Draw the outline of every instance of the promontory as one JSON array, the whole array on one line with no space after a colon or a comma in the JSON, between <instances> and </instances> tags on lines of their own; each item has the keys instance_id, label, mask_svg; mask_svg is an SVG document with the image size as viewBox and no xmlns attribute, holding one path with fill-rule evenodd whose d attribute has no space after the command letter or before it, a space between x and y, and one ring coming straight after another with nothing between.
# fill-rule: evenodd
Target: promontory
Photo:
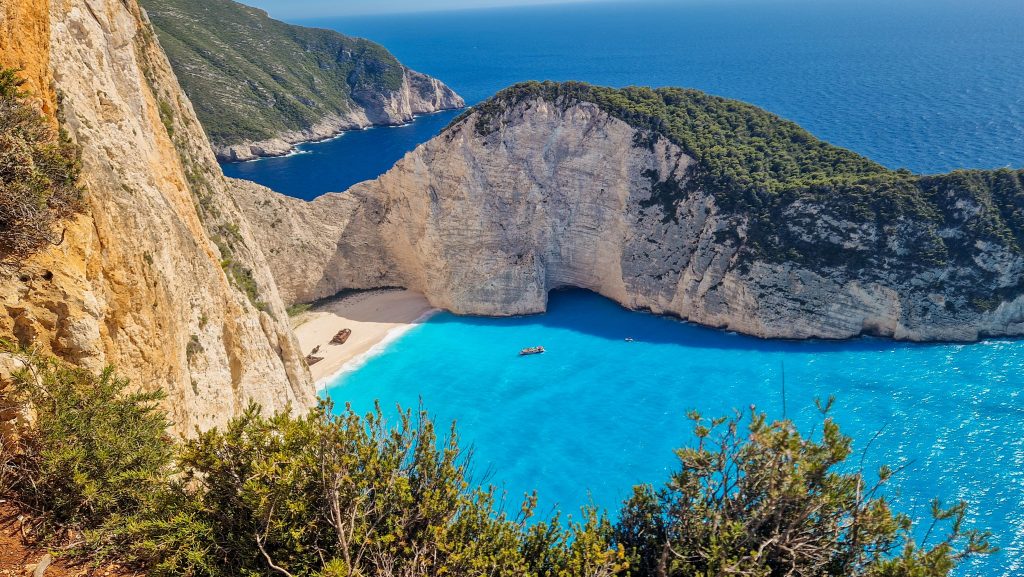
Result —
<instances>
[{"instance_id":1,"label":"promontory","mask_svg":"<svg viewBox=\"0 0 1024 577\"><path fill-rule=\"evenodd\" d=\"M579 83L525 83L508 89L460 117L438 136L417 148L380 178L308 203L281 196L249 182L234 185L286 301L309 301L352 288L400 286L423 292L435 306L471 315L512 315L544 312L549 291L567 286L590 289L629 307L672 315L706 325L768 338L845 338L868 334L908 340L970 341L989 336L1024 335L1024 172L1017 170L967 170L927 176L889 168L815 138L797 125L750 105L685 89L601 88Z\"/></svg>"},{"instance_id":2,"label":"promontory","mask_svg":"<svg viewBox=\"0 0 1024 577\"><path fill-rule=\"evenodd\" d=\"M264 11L229 0L142 0L172 66L220 160L236 161L288 154L296 143L327 138L344 131L375 125L394 125L408 122L416 115L464 107L463 99L439 80L405 67L381 45L328 30L292 25L272 19Z\"/></svg>"}]
</instances>

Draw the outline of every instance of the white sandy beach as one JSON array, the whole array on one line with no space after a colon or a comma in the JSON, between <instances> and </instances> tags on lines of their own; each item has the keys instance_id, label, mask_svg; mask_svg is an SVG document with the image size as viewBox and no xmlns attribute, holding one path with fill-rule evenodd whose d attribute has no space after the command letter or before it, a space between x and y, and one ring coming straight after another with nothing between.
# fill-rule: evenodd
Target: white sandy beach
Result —
<instances>
[{"instance_id":1,"label":"white sandy beach","mask_svg":"<svg viewBox=\"0 0 1024 577\"><path fill-rule=\"evenodd\" d=\"M363 292L328 301L293 318L292 323L304 355L310 354L316 346L320 347L315 356L324 358L310 367L312 376L317 383L318 389L324 387L329 379L351 363L364 359L375 347L396 336L429 316L433 310L423 295L412 291L398 289ZM353 332L344 345L329 344L331 340L341 329L349 328Z\"/></svg>"}]
</instances>

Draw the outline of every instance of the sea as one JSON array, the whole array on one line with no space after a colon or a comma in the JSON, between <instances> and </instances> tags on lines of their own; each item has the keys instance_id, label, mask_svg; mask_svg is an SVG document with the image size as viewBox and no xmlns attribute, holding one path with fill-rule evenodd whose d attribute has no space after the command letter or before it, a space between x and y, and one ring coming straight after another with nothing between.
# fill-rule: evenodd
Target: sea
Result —
<instances>
[{"instance_id":1,"label":"sea","mask_svg":"<svg viewBox=\"0 0 1024 577\"><path fill-rule=\"evenodd\" d=\"M887 493L898 509L924 521L933 497L969 502L971 526L990 530L1001 552L960 565L956 577L1024 576L1024 341L988 340L974 344L909 344L866 338L843 342L764 341L625 310L600 296L576 290L553 292L545 315L500 319L461 317L442 312L401 336L377 356L330 381L324 394L366 412L378 399L386 409L424 407L441 423L456 422L463 444L472 447L475 479L498 486L514 508L525 493L537 489L542 508L577 516L581 506L594 505L613 515L634 484L661 484L678 464L672 450L693 441L685 416L690 408L715 417L756 407L774 418L789 418L808 431L821 426L814 399L836 398L831 415L855 441L856 461L871 471L884 464L901 468ZM612 2L295 21L376 40L409 66L442 79L473 105L518 80L577 80L604 85L684 86L750 102L801 124L817 136L893 167L931 174L962 168L1024 167L1024 1L1011 0L682 0ZM328 142L301 146L299 155L224 166L229 175L253 180L306 200L378 176L409 151L442 130L458 111L425 116L405 126L350 132ZM519 358L519 349L544 345L546 354Z\"/></svg>"}]
</instances>

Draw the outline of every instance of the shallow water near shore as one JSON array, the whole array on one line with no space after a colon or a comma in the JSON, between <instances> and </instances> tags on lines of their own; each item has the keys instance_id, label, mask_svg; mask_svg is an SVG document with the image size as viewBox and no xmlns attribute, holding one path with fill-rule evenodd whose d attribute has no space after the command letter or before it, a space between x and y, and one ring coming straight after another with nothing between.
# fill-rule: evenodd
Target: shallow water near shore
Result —
<instances>
[{"instance_id":1,"label":"shallow water near shore","mask_svg":"<svg viewBox=\"0 0 1024 577\"><path fill-rule=\"evenodd\" d=\"M676 464L672 450L691 440L684 412L694 408L709 416L726 415L754 404L774 418L782 417L782 371L784 365L787 415L806 429L819 421L813 399L837 395L833 415L860 451L877 431L883 430L866 456L868 470L883 464L907 466L888 494L914 517L927 517L931 498L970 501L972 525L991 529L1002 552L958 569L957 576L1013 576L1024 571L1024 397L1024 341L991 340L976 344L908 344L868 338L844 342L793 342L760 340L627 310L595 294L576 290L552 293L547 315L492 320L441 313L406 333L357 371L338 376L324 391L342 407L348 401L358 412L370 411L376 398L393 416L395 404L415 408L420 400L442 426L456 420L463 443L473 445L475 471L506 490L513 508L525 492L538 489L542 508L556 506L571 514L590 501L614 513L635 483L663 483ZM544 345L546 354L519 358L521 347Z\"/></svg>"}]
</instances>

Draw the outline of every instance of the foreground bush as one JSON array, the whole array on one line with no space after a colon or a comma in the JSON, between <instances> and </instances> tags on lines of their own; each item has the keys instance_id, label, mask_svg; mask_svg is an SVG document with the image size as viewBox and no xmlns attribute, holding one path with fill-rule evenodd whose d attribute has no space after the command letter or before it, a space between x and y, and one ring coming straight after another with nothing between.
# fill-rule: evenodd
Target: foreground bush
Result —
<instances>
[{"instance_id":1,"label":"foreground bush","mask_svg":"<svg viewBox=\"0 0 1024 577\"><path fill-rule=\"evenodd\" d=\"M157 403L164 397L159 393L128 393L128 382L107 369L98 375L57 361L26 356L27 366L13 375L13 389L4 392L27 400L34 410L36 426L4 456L4 492L16 499L33 519L30 535L51 544L66 546L78 554L101 558L124 547L131 537L132 524L139 515L155 506L155 499L167 485L176 448L166 432L169 424Z\"/></svg>"},{"instance_id":2,"label":"foreground bush","mask_svg":"<svg viewBox=\"0 0 1024 577\"><path fill-rule=\"evenodd\" d=\"M126 383L108 370L97 376L56 362L34 359L16 376L17 388L37 406L37 428L17 443L17 456L7 461L3 493L15 497L39 518L39 531L54 544L71 541L75 555L133 564L153 575L379 577L387 576L682 577L726 576L941 577L966 557L991 551L984 534L963 529L965 505L935 509L937 542L915 543L909 518L893 512L880 492L893 474L883 467L873 482L850 464L851 442L826 415L819 439L801 436L788 421L771 423L752 410L748 417L707 421L694 413L696 445L677 451L681 467L664 488L637 487L613 524L600 512L586 509L578 520L534 519L535 495L509 513L493 488L480 488L471 481L468 455L460 448L454 429L440 440L426 414L406 412L393 427L384 422L380 408L363 417L347 409L338 416L327 402L303 417L264 416L255 405L225 427L176 444L163 434L167 424L154 405L159 395L126 394Z\"/></svg>"},{"instance_id":3,"label":"foreground bush","mask_svg":"<svg viewBox=\"0 0 1024 577\"><path fill-rule=\"evenodd\" d=\"M16 267L20 260L48 244L58 244L63 238L63 232L58 230L60 222L81 208L81 191L77 184L80 168L78 150L64 134L57 134L43 115L25 100L26 95L20 89L23 83L14 70L0 68L0 267Z\"/></svg>"},{"instance_id":4,"label":"foreground bush","mask_svg":"<svg viewBox=\"0 0 1024 577\"><path fill-rule=\"evenodd\" d=\"M179 458L192 506L191 518L206 526L201 532L210 536L186 562L202 558L200 565L211 574L230 575L260 574L269 568L283 574L336 576L361 575L537 575L523 548L527 535L525 521L533 512L529 503L513 518L497 509L494 489L471 488L467 467L453 430L441 443L426 415L405 413L394 428L387 428L379 410L362 418L349 410L335 417L329 404L323 404L307 416L295 419L282 413L266 419L253 406L222 430L210 431L183 445ZM592 513L592 520L569 535L552 523L546 533L529 533L531 546L554 554L552 576L577 567L580 575L610 575L620 557L602 536L595 554L586 558L575 551L575 540L584 541L603 526ZM180 574L192 567L164 565L169 574ZM182 546L172 539L166 542L167 553Z\"/></svg>"},{"instance_id":5,"label":"foreground bush","mask_svg":"<svg viewBox=\"0 0 1024 577\"><path fill-rule=\"evenodd\" d=\"M852 442L827 415L828 406L822 406L825 416L820 439L802 437L788 420L771 423L751 408L748 418L706 420L692 412L697 446L678 450L680 468L661 491L638 486L622 511L615 538L634 553L636 574L681 577L716 575L812 575L854 577L935 577L947 575L957 562L970 555L992 552L987 534L963 529L965 503L943 510L937 501L933 506L934 525L928 533L938 536L936 542L914 543L910 518L893 512L880 490L892 479L892 470L882 466L873 482L849 463Z\"/></svg>"}]
</instances>

